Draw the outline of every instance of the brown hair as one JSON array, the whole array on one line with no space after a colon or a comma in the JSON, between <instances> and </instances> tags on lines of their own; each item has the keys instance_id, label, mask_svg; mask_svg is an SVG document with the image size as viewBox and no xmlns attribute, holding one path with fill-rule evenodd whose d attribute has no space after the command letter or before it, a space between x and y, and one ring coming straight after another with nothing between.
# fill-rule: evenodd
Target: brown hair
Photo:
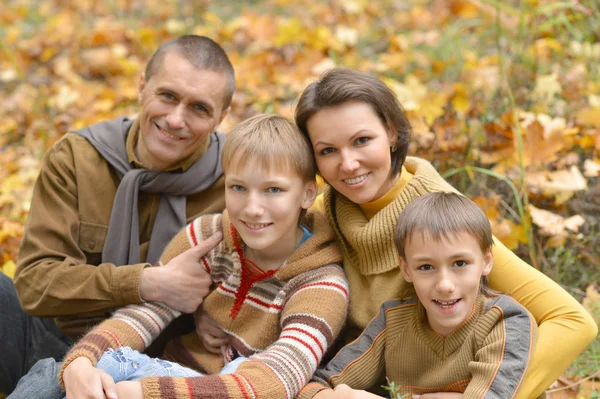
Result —
<instances>
[{"instance_id":1,"label":"brown hair","mask_svg":"<svg viewBox=\"0 0 600 399\"><path fill-rule=\"evenodd\" d=\"M477 239L482 253L489 251L493 245L493 237L490 224L483 211L472 201L466 197L456 193L446 192L434 192L422 196L410 202L400 214L397 221L394 240L399 256L406 261L405 246L409 239L416 234L426 235L436 241L447 239L451 234L466 233ZM499 294L488 286L487 276L482 276L479 291L487 297L497 296Z\"/></svg>"},{"instance_id":2,"label":"brown hair","mask_svg":"<svg viewBox=\"0 0 600 399\"><path fill-rule=\"evenodd\" d=\"M378 116L388 132L395 132L396 136L391 139L393 147L391 153L391 166L390 175L394 176L399 173L407 155L411 126L402 106L390 88L377 78L358 71L341 68L335 68L323 74L318 81L312 83L303 91L295 112L295 121L301 132L308 138L307 122L310 118L318 112L323 109L351 102L358 102L370 105Z\"/></svg>"},{"instance_id":3,"label":"brown hair","mask_svg":"<svg viewBox=\"0 0 600 399\"><path fill-rule=\"evenodd\" d=\"M264 168L268 170L273 168L282 169L290 167L306 182L315 181L316 171L316 165L312 148L309 141L299 132L295 125L282 116L270 114L259 114L238 124L228 135L222 153L222 166L226 173L231 164L246 160L250 158L255 160Z\"/></svg>"},{"instance_id":4,"label":"brown hair","mask_svg":"<svg viewBox=\"0 0 600 399\"><path fill-rule=\"evenodd\" d=\"M207 37L195 35L184 35L162 43L147 63L144 76L147 82L158 71L166 54L171 50L182 56L192 64L196 68L200 70L207 70L222 73L227 77L228 85L224 100L224 105L223 109L227 109L231 102L235 88L235 75L233 67L225 51L215 42Z\"/></svg>"}]
</instances>

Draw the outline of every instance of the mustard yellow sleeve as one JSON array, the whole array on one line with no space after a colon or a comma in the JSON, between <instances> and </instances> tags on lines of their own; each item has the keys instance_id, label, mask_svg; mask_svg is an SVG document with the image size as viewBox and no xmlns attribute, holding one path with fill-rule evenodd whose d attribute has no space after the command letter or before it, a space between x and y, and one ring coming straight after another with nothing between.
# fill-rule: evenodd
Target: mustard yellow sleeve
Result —
<instances>
[{"instance_id":1,"label":"mustard yellow sleeve","mask_svg":"<svg viewBox=\"0 0 600 399\"><path fill-rule=\"evenodd\" d=\"M324 197L322 193L320 193L316 198L315 202L313 204L310 208L310 210L319 212L319 213L323 214L325 213L324 206Z\"/></svg>"},{"instance_id":2,"label":"mustard yellow sleeve","mask_svg":"<svg viewBox=\"0 0 600 399\"><path fill-rule=\"evenodd\" d=\"M490 287L509 294L528 310L534 317L539 325L538 338L534 354L516 399L535 398L551 385L597 335L598 327L589 314L578 302L554 281L522 260L494 237L494 265L489 277Z\"/></svg>"}]
</instances>

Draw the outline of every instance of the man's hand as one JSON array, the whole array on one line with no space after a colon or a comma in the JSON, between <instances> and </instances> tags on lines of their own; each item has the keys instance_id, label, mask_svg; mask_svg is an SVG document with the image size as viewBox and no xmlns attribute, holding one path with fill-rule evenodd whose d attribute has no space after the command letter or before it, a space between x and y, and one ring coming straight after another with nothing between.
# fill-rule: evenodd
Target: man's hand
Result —
<instances>
[{"instance_id":1,"label":"man's hand","mask_svg":"<svg viewBox=\"0 0 600 399\"><path fill-rule=\"evenodd\" d=\"M220 352L220 348L230 342L230 336L226 334L218 324L200 307L199 307L194 314L194 318L196 327L196 332L205 347L209 352L219 354Z\"/></svg>"},{"instance_id":2,"label":"man's hand","mask_svg":"<svg viewBox=\"0 0 600 399\"><path fill-rule=\"evenodd\" d=\"M172 259L164 267L148 267L143 270L140 285L140 293L143 300L161 302L176 310L185 313L191 313L195 311L208 293L212 282L210 275L201 263L201 259L221 241L223 233L217 232L211 237L202 242L198 246L191 248Z\"/></svg>"},{"instance_id":3,"label":"man's hand","mask_svg":"<svg viewBox=\"0 0 600 399\"><path fill-rule=\"evenodd\" d=\"M70 363L64 371L63 376L67 399L117 399L117 388L112 377L104 371L94 367L88 358L84 357L79 357ZM122 396L124 399L128 396Z\"/></svg>"},{"instance_id":4,"label":"man's hand","mask_svg":"<svg viewBox=\"0 0 600 399\"><path fill-rule=\"evenodd\" d=\"M142 385L140 381L123 381L116 384L118 394L120 398L133 399L143 399L143 394Z\"/></svg>"}]
</instances>

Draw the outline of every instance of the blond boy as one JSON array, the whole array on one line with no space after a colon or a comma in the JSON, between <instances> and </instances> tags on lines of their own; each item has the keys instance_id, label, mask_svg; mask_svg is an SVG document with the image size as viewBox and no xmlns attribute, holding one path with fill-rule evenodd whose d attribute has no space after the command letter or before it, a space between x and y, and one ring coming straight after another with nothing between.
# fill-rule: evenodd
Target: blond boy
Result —
<instances>
[{"instance_id":1,"label":"blond boy","mask_svg":"<svg viewBox=\"0 0 600 399\"><path fill-rule=\"evenodd\" d=\"M162 264L221 233L224 239L201 260L214 282L213 288L203 301L203 309L230 336L229 343L222 347L220 353L212 353L205 348L195 333L179 337L167 347L165 356L177 363L143 357L138 351L143 351L179 313L158 302L128 306L87 334L67 355L60 375L68 396L70 384L77 384L77 374L107 360L109 364L104 371L110 371L110 379L102 378L104 392L115 392L115 382L120 397L135 398L246 397L293 398L309 380L324 354L343 326L348 304L348 284L340 266L341 256L324 216L306 211L313 203L317 194L313 153L309 143L285 118L273 115L259 115L241 123L228 136L222 155L226 189L226 212L198 217L173 239L161 257ZM237 358L248 358L229 374L218 374L223 366Z\"/></svg>"},{"instance_id":2,"label":"blond boy","mask_svg":"<svg viewBox=\"0 0 600 399\"><path fill-rule=\"evenodd\" d=\"M483 212L469 199L458 194L437 192L425 195L411 202L399 216L395 236L403 277L415 287L416 298L388 301L383 304L379 313L357 340L343 348L325 368L318 370L312 383L303 390L300 397L332 398L371 398L376 396L363 390L373 388L383 375L400 388L400 393L411 394L413 398L512 398L517 392L530 360L537 332L535 320L522 306L508 296L495 293L487 287L486 276L490 273L493 261L491 248L493 243L490 225Z\"/></svg>"}]
</instances>

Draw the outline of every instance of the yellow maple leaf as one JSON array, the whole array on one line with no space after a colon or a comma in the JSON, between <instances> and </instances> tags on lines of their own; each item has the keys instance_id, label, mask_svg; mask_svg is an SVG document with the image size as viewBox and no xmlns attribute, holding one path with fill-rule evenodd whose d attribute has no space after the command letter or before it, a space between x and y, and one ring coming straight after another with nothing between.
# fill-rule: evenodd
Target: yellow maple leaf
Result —
<instances>
[{"instance_id":1,"label":"yellow maple leaf","mask_svg":"<svg viewBox=\"0 0 600 399\"><path fill-rule=\"evenodd\" d=\"M534 89L532 95L537 101L543 104L547 104L551 102L557 94L558 94L562 91L562 87L558 80L558 75L555 73L547 75L541 75L537 77Z\"/></svg>"},{"instance_id":2,"label":"yellow maple leaf","mask_svg":"<svg viewBox=\"0 0 600 399\"><path fill-rule=\"evenodd\" d=\"M583 225L585 221L582 216L576 215L566 218L546 210L540 209L530 204L529 204L528 209L532 222L540 228L539 234L543 236L568 235L566 229L574 232L578 232L579 228Z\"/></svg>"},{"instance_id":3,"label":"yellow maple leaf","mask_svg":"<svg viewBox=\"0 0 600 399\"><path fill-rule=\"evenodd\" d=\"M278 26L278 30L277 35L274 40L274 44L277 46L283 46L287 44L302 42L305 35L306 28L302 25L301 21L297 18L290 18L286 19L281 19Z\"/></svg>"},{"instance_id":4,"label":"yellow maple leaf","mask_svg":"<svg viewBox=\"0 0 600 399\"><path fill-rule=\"evenodd\" d=\"M492 231L495 237L499 239L506 247L512 250L518 249L519 243L527 243L528 239L525 230L522 225L518 225L511 221L504 218L500 223L491 223L492 227Z\"/></svg>"},{"instance_id":5,"label":"yellow maple leaf","mask_svg":"<svg viewBox=\"0 0 600 399\"><path fill-rule=\"evenodd\" d=\"M582 109L576 114L576 118L579 123L585 125L591 125L600 128L600 107L596 107L592 108L586 108Z\"/></svg>"},{"instance_id":6,"label":"yellow maple leaf","mask_svg":"<svg viewBox=\"0 0 600 399\"><path fill-rule=\"evenodd\" d=\"M569 169L550 172L545 171L539 172L529 172L525 174L525 180L532 190L548 195L555 195L555 203L559 205L567 201L576 191L587 190L588 186L587 181L577 167L573 164Z\"/></svg>"},{"instance_id":7,"label":"yellow maple leaf","mask_svg":"<svg viewBox=\"0 0 600 399\"><path fill-rule=\"evenodd\" d=\"M14 276L16 269L16 265L14 261L12 260L8 260L8 261L4 263L1 269L1 270L4 274L12 279Z\"/></svg>"}]
</instances>

